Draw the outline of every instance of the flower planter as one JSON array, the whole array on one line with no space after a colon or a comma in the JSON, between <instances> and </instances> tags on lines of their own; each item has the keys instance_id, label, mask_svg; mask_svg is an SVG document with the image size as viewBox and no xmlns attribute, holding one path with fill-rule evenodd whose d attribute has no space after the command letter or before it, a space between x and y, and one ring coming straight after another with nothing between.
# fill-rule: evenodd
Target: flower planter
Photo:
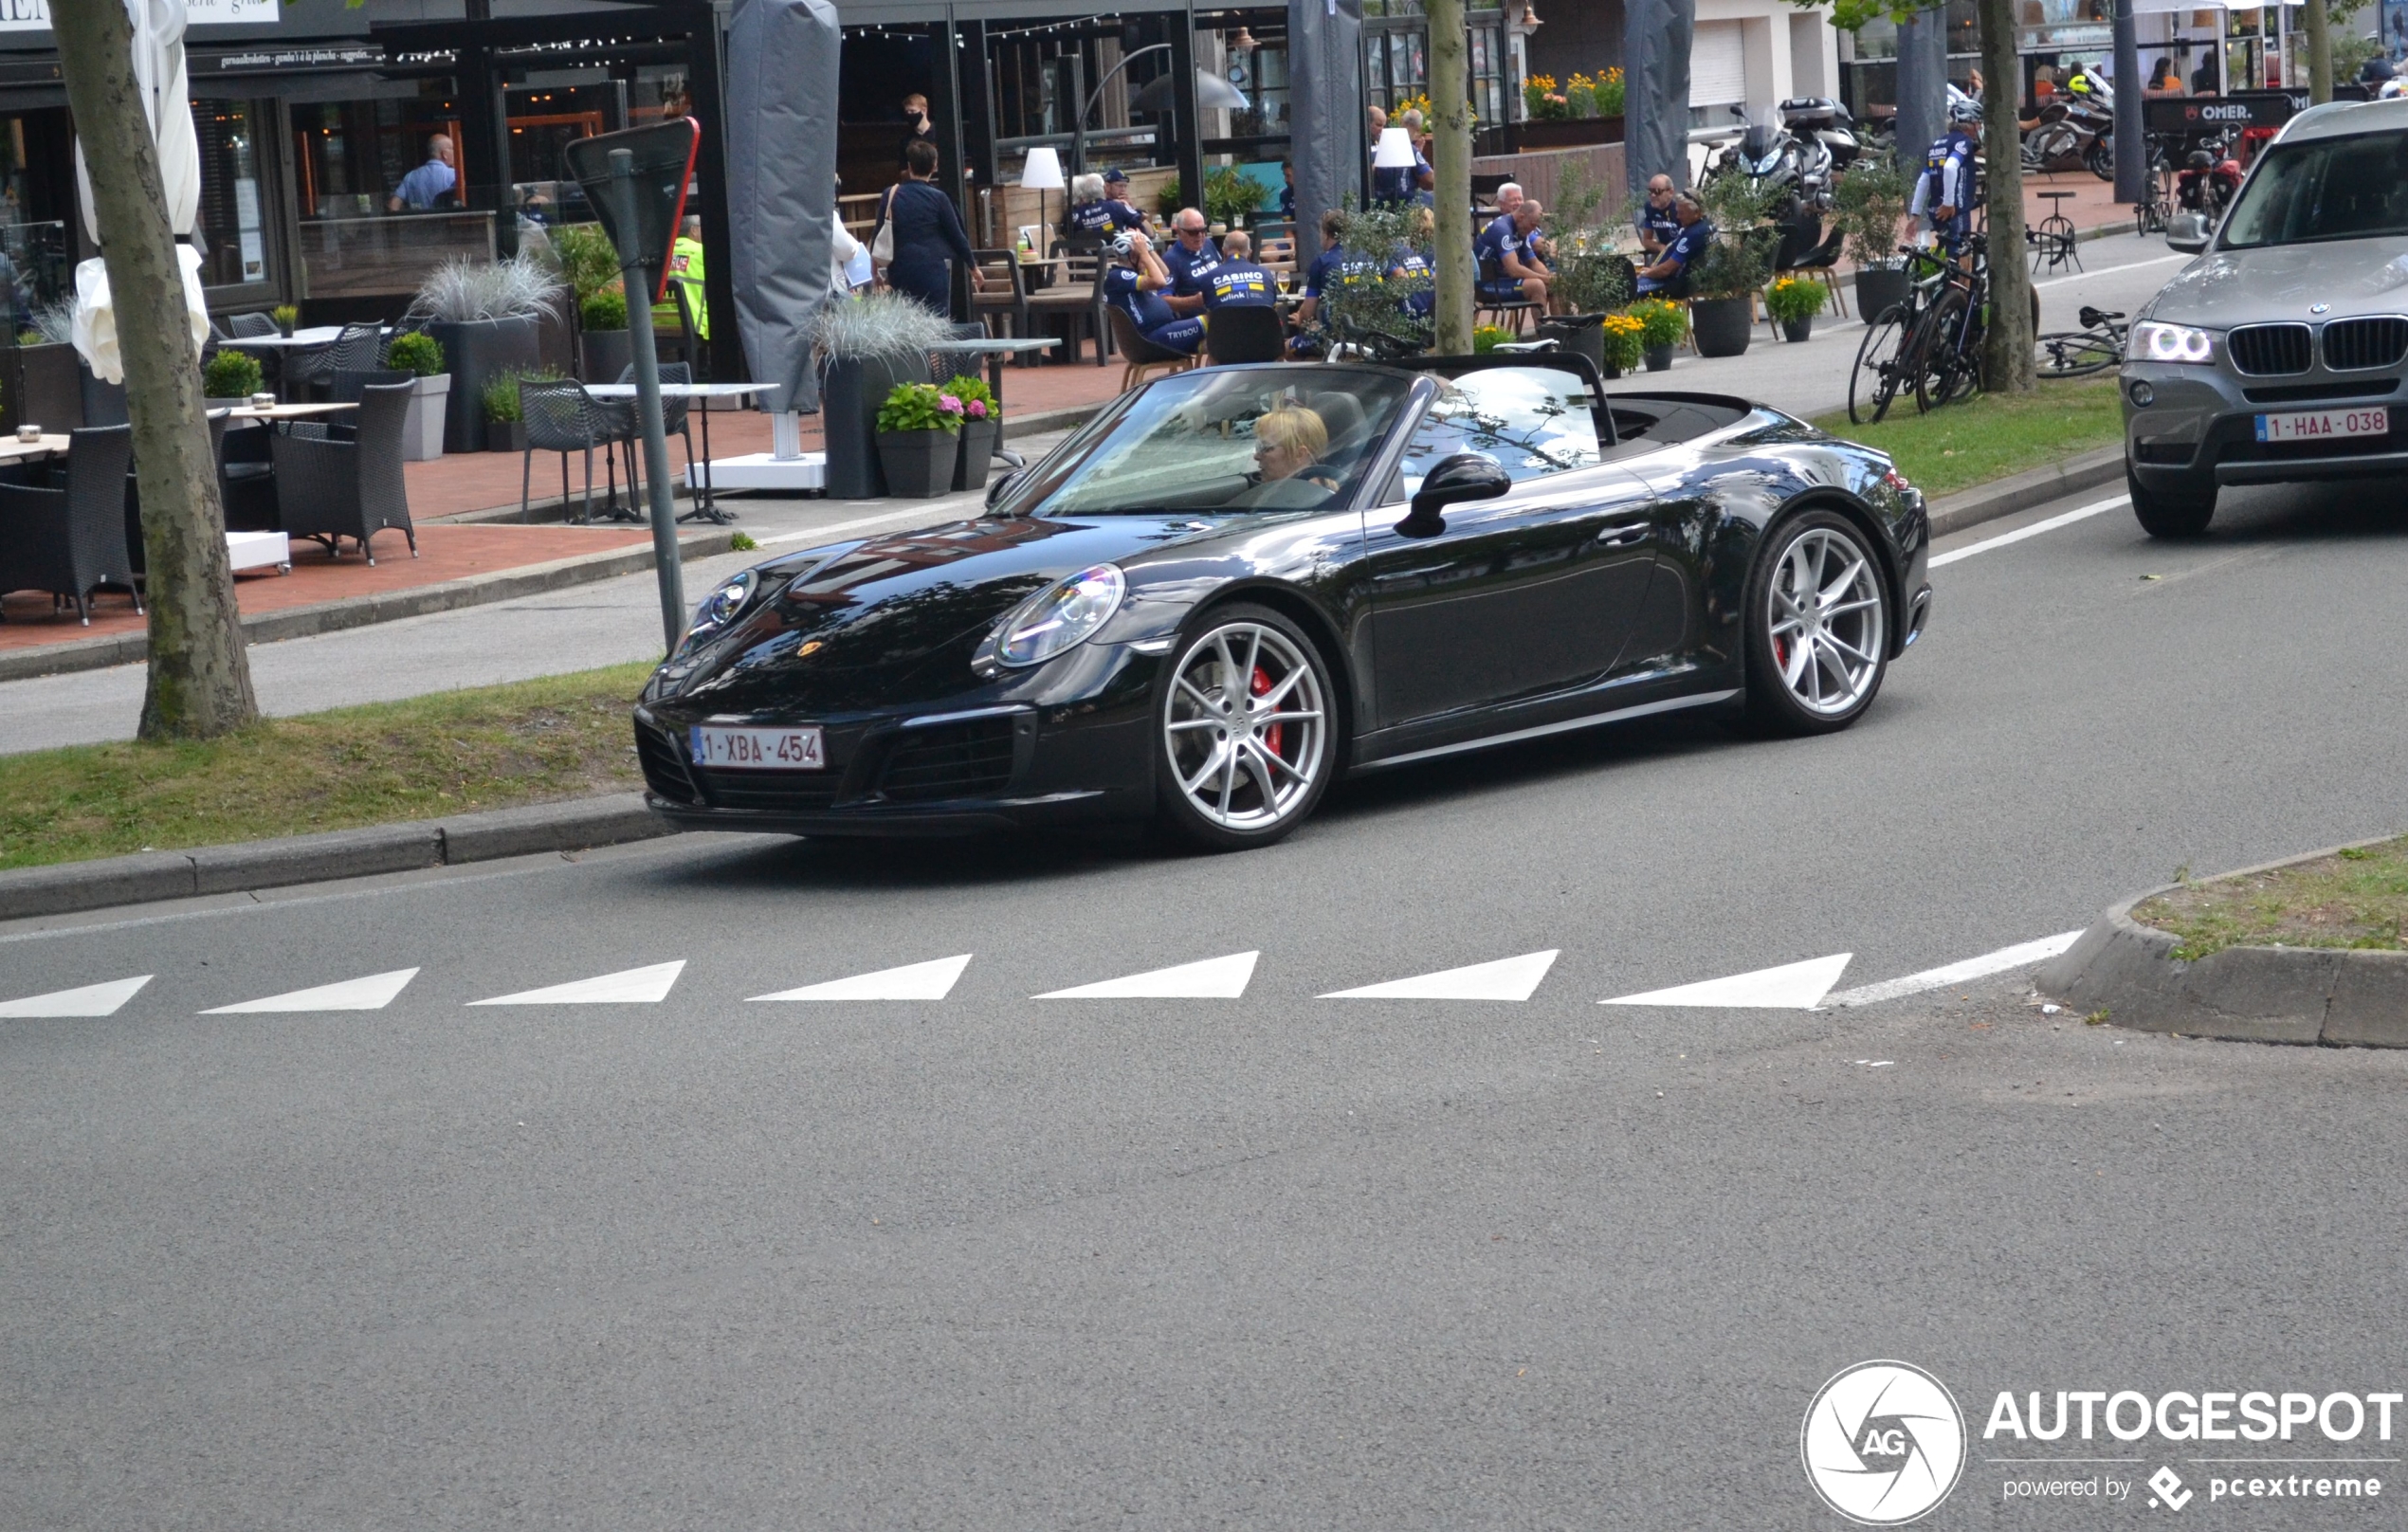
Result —
<instances>
[{"instance_id":1,"label":"flower planter","mask_svg":"<svg viewBox=\"0 0 2408 1532\"><path fill-rule=\"evenodd\" d=\"M488 420L486 424L486 450L493 452L519 454L525 450L525 425L523 420L502 422Z\"/></svg>"},{"instance_id":2,"label":"flower planter","mask_svg":"<svg viewBox=\"0 0 2408 1532\"><path fill-rule=\"evenodd\" d=\"M877 453L890 495L900 498L931 498L947 493L952 487L962 443L958 432L938 429L875 434Z\"/></svg>"},{"instance_id":3,"label":"flower planter","mask_svg":"<svg viewBox=\"0 0 2408 1532\"><path fill-rule=\"evenodd\" d=\"M1580 315L1567 317L1542 324L1540 329L1541 337L1556 338L1561 351L1586 357L1601 376L1605 375L1606 366L1603 342L1602 315Z\"/></svg>"},{"instance_id":4,"label":"flower planter","mask_svg":"<svg viewBox=\"0 0 2408 1532\"><path fill-rule=\"evenodd\" d=\"M1905 301L1910 288L1910 277L1902 265L1887 264L1862 268L1856 274L1857 313L1869 325L1888 308Z\"/></svg>"},{"instance_id":5,"label":"flower planter","mask_svg":"<svg viewBox=\"0 0 2408 1532\"><path fill-rule=\"evenodd\" d=\"M413 390L405 417L402 437L403 461L432 461L444 456L447 403L452 380L448 373L413 378Z\"/></svg>"},{"instance_id":6,"label":"flower planter","mask_svg":"<svg viewBox=\"0 0 2408 1532\"><path fill-rule=\"evenodd\" d=\"M83 425L79 355L67 342L0 348L0 434L11 434L19 425L35 424L51 432L64 433Z\"/></svg>"},{"instance_id":7,"label":"flower planter","mask_svg":"<svg viewBox=\"0 0 2408 1532\"><path fill-rule=\"evenodd\" d=\"M965 420L959 433L959 455L950 486L956 491L977 490L985 487L994 448L1000 441L1001 426L999 419L992 417L985 420Z\"/></svg>"},{"instance_id":8,"label":"flower planter","mask_svg":"<svg viewBox=\"0 0 2408 1532\"><path fill-rule=\"evenodd\" d=\"M1813 316L1779 321L1785 341L1801 344L1810 338Z\"/></svg>"},{"instance_id":9,"label":"flower planter","mask_svg":"<svg viewBox=\"0 0 2408 1532\"><path fill-rule=\"evenodd\" d=\"M1624 142L1624 118L1618 115L1606 118L1530 119L1511 125L1515 152L1524 153L1536 150L1584 147Z\"/></svg>"},{"instance_id":10,"label":"flower planter","mask_svg":"<svg viewBox=\"0 0 2408 1532\"><path fill-rule=\"evenodd\" d=\"M1692 331L1699 356L1709 358L1741 356L1746 351L1752 335L1753 318L1751 299L1744 296L1694 300L1690 306Z\"/></svg>"},{"instance_id":11,"label":"flower planter","mask_svg":"<svg viewBox=\"0 0 2408 1532\"><path fill-rule=\"evenodd\" d=\"M521 316L511 319L465 321L435 320L425 327L442 349L451 381L444 410L444 448L455 452L482 451L485 447L485 422L481 401L484 386L492 377L506 372L534 372L539 365L538 329L536 316Z\"/></svg>"},{"instance_id":12,"label":"flower planter","mask_svg":"<svg viewBox=\"0 0 2408 1532\"><path fill-rule=\"evenodd\" d=\"M630 333L625 329L605 331L585 331L580 337L580 374L587 383L617 383L632 360Z\"/></svg>"},{"instance_id":13,"label":"flower planter","mask_svg":"<svg viewBox=\"0 0 2408 1532\"><path fill-rule=\"evenodd\" d=\"M1669 370L1672 364L1674 347L1670 345L1645 348L1642 354L1646 372L1662 372Z\"/></svg>"},{"instance_id":14,"label":"flower planter","mask_svg":"<svg viewBox=\"0 0 2408 1532\"><path fill-rule=\"evenodd\" d=\"M826 453L825 492L830 499L865 499L882 497L889 492L881 469L875 425L878 410L896 384L928 381L925 357L913 355L898 357L835 361L828 367L823 387L821 420Z\"/></svg>"}]
</instances>

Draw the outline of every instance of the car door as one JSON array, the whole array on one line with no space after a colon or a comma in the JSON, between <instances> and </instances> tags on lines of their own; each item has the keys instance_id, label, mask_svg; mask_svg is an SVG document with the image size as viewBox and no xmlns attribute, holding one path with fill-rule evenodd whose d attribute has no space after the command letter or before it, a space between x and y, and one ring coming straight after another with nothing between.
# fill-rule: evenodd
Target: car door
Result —
<instances>
[{"instance_id":1,"label":"car door","mask_svg":"<svg viewBox=\"0 0 2408 1532\"><path fill-rule=\"evenodd\" d=\"M1644 480L1613 466L1599 466L1594 421L1578 377L1543 368L1491 369L1459 378L1418 427L1407 449L1399 502L1365 514L1365 593L1371 611L1377 718L1381 728L1580 685L1610 671L1638 615L1652 569L1654 497ZM1426 538L1398 532L1411 490L1435 462L1465 449L1491 456L1517 480L1508 495L1448 507L1443 532Z\"/></svg>"}]
</instances>

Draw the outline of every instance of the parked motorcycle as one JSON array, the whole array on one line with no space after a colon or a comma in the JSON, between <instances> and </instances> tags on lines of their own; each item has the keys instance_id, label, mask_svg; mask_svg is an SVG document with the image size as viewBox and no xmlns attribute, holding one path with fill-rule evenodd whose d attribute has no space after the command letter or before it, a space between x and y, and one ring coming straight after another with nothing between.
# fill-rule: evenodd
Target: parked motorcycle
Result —
<instances>
[{"instance_id":1,"label":"parked motorcycle","mask_svg":"<svg viewBox=\"0 0 2408 1532\"><path fill-rule=\"evenodd\" d=\"M1796 98L1782 100L1779 107L1782 123L1801 143L1818 148L1825 162L1821 167L1809 167L1810 172L1818 169L1826 189L1833 174L1844 170L1864 153L1853 118L1843 104L1831 98Z\"/></svg>"},{"instance_id":2,"label":"parked motorcycle","mask_svg":"<svg viewBox=\"0 0 2408 1532\"><path fill-rule=\"evenodd\" d=\"M1793 133L1779 120L1751 121L1744 107L1733 106L1730 113L1746 125L1738 139L1724 142L1710 159L1706 174L1707 180L1741 173L1760 184L1771 184L1782 193L1774 206L1774 216L1783 232L1776 265L1786 270L1823 242L1823 213L1829 206L1832 155L1820 139Z\"/></svg>"},{"instance_id":3,"label":"parked motorcycle","mask_svg":"<svg viewBox=\"0 0 2408 1532\"><path fill-rule=\"evenodd\" d=\"M2243 169L2234 150L2240 137L2236 129L2229 128L2204 141L2203 146L2191 152L2177 178L2176 206L2181 210L2204 214L2211 228L2217 225L2243 180Z\"/></svg>"},{"instance_id":4,"label":"parked motorcycle","mask_svg":"<svg viewBox=\"0 0 2408 1532\"><path fill-rule=\"evenodd\" d=\"M2053 100L2042 108L2034 124L2022 134L2021 162L2026 173L2086 168L2104 180L2113 180L2112 115L2103 100L2089 96L2070 96Z\"/></svg>"}]
</instances>

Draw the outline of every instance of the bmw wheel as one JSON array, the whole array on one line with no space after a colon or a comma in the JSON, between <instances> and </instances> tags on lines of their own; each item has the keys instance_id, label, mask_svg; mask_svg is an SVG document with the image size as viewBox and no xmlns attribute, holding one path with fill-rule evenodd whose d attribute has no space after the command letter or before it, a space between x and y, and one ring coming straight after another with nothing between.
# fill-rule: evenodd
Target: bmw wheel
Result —
<instances>
[{"instance_id":1,"label":"bmw wheel","mask_svg":"<svg viewBox=\"0 0 2408 1532\"><path fill-rule=\"evenodd\" d=\"M2159 493L2144 488L2127 467L2127 489L2136 519L2151 537L2161 538L2189 538L2205 534L2216 511L2216 494L2213 485L2203 497Z\"/></svg>"},{"instance_id":2,"label":"bmw wheel","mask_svg":"<svg viewBox=\"0 0 2408 1532\"><path fill-rule=\"evenodd\" d=\"M1832 732L1849 726L1870 705L1886 672L1890 607L1876 556L1861 530L1834 512L1810 511L1779 523L1750 580L1747 614L1747 707L1751 720L1772 733L1801 734Z\"/></svg>"},{"instance_id":3,"label":"bmw wheel","mask_svg":"<svg viewBox=\"0 0 2408 1532\"><path fill-rule=\"evenodd\" d=\"M1158 795L1163 819L1184 838L1211 849L1237 849L1270 844L1289 833L1314 810L1334 771L1337 755L1332 711L1336 694L1325 662L1310 640L1288 618L1265 607L1233 605L1213 610L1181 642L1156 708Z\"/></svg>"}]
</instances>

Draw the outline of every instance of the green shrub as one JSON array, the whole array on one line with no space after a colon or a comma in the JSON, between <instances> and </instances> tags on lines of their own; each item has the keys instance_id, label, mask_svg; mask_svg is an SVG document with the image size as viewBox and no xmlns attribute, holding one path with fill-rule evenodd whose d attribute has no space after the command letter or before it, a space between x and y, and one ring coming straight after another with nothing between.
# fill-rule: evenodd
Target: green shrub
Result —
<instances>
[{"instance_id":1,"label":"green shrub","mask_svg":"<svg viewBox=\"0 0 2408 1532\"><path fill-rule=\"evenodd\" d=\"M204 392L208 397L224 399L244 398L262 391L263 375L260 362L254 357L237 350L219 350L204 370Z\"/></svg>"},{"instance_id":2,"label":"green shrub","mask_svg":"<svg viewBox=\"0 0 2408 1532\"><path fill-rule=\"evenodd\" d=\"M480 392L481 406L487 421L499 424L517 423L524 417L519 389L521 382L550 382L559 380L560 374L549 368L531 372L512 370L489 378Z\"/></svg>"},{"instance_id":3,"label":"green shrub","mask_svg":"<svg viewBox=\"0 0 2408 1532\"><path fill-rule=\"evenodd\" d=\"M613 286L597 291L583 298L579 309L581 326L588 333L626 330L629 325L628 302L622 286Z\"/></svg>"},{"instance_id":4,"label":"green shrub","mask_svg":"<svg viewBox=\"0 0 2408 1532\"><path fill-rule=\"evenodd\" d=\"M895 386L879 409L875 429L880 432L904 432L929 429L958 430L963 418L957 395L955 409L946 409L944 393L932 384L905 383Z\"/></svg>"},{"instance_id":5,"label":"green shrub","mask_svg":"<svg viewBox=\"0 0 2408 1532\"><path fill-rule=\"evenodd\" d=\"M1473 348L1475 355L1488 355L1508 337L1508 332L1499 325L1480 325L1473 331Z\"/></svg>"},{"instance_id":6,"label":"green shrub","mask_svg":"<svg viewBox=\"0 0 2408 1532\"><path fill-rule=\"evenodd\" d=\"M1206 175L1204 210L1209 223L1236 228L1243 218L1260 209L1265 192L1263 185L1232 166L1216 169Z\"/></svg>"},{"instance_id":7,"label":"green shrub","mask_svg":"<svg viewBox=\"0 0 2408 1532\"><path fill-rule=\"evenodd\" d=\"M1608 314L1600 323L1601 350L1608 365L1625 373L1635 371L1641 364L1646 342L1644 319L1633 313Z\"/></svg>"},{"instance_id":8,"label":"green shrub","mask_svg":"<svg viewBox=\"0 0 2408 1532\"><path fill-rule=\"evenodd\" d=\"M429 334L414 331L403 333L393 337L388 348L387 364L392 370L406 371L419 377L436 376L445 371L446 360L439 343Z\"/></svg>"},{"instance_id":9,"label":"green shrub","mask_svg":"<svg viewBox=\"0 0 2408 1532\"><path fill-rule=\"evenodd\" d=\"M1784 277L1775 282L1766 289L1764 299L1766 310L1772 319L1786 323L1810 319L1821 311L1829 296L1828 290L1820 281L1809 278Z\"/></svg>"},{"instance_id":10,"label":"green shrub","mask_svg":"<svg viewBox=\"0 0 2408 1532\"><path fill-rule=\"evenodd\" d=\"M580 303L587 298L623 281L618 254L598 224L577 224L555 228L547 233L554 260Z\"/></svg>"},{"instance_id":11,"label":"green shrub","mask_svg":"<svg viewBox=\"0 0 2408 1532\"><path fill-rule=\"evenodd\" d=\"M1641 300L1629 306L1628 313L1641 321L1643 348L1651 350L1677 345L1687 333L1687 311L1682 305L1669 301L1650 298Z\"/></svg>"}]
</instances>

